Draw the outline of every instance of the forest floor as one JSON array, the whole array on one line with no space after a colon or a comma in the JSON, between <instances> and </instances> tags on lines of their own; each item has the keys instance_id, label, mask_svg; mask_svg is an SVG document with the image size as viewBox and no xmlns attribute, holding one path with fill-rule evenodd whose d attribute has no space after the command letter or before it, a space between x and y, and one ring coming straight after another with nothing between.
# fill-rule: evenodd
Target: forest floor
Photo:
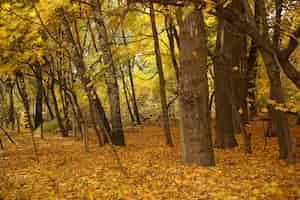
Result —
<instances>
[{"instance_id":1,"label":"forest floor","mask_svg":"<svg viewBox=\"0 0 300 200\"><path fill-rule=\"evenodd\" d=\"M253 154L249 155L244 155L241 135L237 136L240 146L230 150L215 149L216 167L207 168L195 166L186 166L181 163L180 146L178 129L174 127L172 131L176 147L171 148L164 145L164 140L162 128L152 125L148 125L136 127L130 127L126 129L126 140L127 146L122 148L116 148L125 169L129 177L124 176L120 171L118 164L109 146L99 148L94 139L91 138L89 154L84 152L82 142L71 137L66 139L46 133L46 140L41 140L36 135L40 162L34 162L29 134L13 135L18 144L15 148L5 140L5 150L0 152L0 199L11 200L17 199L21 200L32 199L80 199L90 200L94 199L107 200L112 199L117 200L126 199L133 200L142 199L165 200L178 199L182 200L205 199L235 200L246 199L300 199L300 163L298 155L298 164L291 166L287 166L286 162L278 160L278 150L276 138L268 138L266 147L261 122L254 122L250 128L252 135ZM293 139L300 130L300 126L292 126Z\"/></svg>"}]
</instances>

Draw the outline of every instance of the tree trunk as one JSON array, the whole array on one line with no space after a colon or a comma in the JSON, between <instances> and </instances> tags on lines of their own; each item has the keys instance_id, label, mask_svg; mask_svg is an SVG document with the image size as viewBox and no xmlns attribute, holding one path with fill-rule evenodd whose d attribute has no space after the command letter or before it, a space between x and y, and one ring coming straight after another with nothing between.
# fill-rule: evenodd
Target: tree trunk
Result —
<instances>
[{"instance_id":1,"label":"tree trunk","mask_svg":"<svg viewBox=\"0 0 300 200\"><path fill-rule=\"evenodd\" d=\"M249 116L250 120L254 120L252 119L257 115L256 104L256 86L257 68L257 48L254 42L252 40L247 62L247 80L248 96L250 105L249 110Z\"/></svg>"},{"instance_id":2,"label":"tree trunk","mask_svg":"<svg viewBox=\"0 0 300 200\"><path fill-rule=\"evenodd\" d=\"M268 39L268 27L265 20L262 21L266 23L263 25L263 35L261 36L255 24L255 20L251 18L251 11L250 6L247 1L243 1L245 7L247 12L247 18L241 13L235 10L224 8L218 10L218 15L226 19L226 21L238 28L241 33L245 33L249 35L253 40L259 48L271 83L271 87L270 92L274 101L278 103L283 103L283 94L281 86L280 76L278 76L279 67L279 63L284 64L281 59L280 55L276 52L270 43ZM295 163L294 153L292 147L292 141L291 141L286 115L282 111L276 110L275 113L276 117L277 131L279 143L280 155L280 159L288 159L288 163L291 164ZM260 5L260 11L265 17L265 12L264 5ZM264 1L260 0L259 1L260 4L264 4ZM266 17L263 18L266 19Z\"/></svg>"},{"instance_id":3,"label":"tree trunk","mask_svg":"<svg viewBox=\"0 0 300 200\"><path fill-rule=\"evenodd\" d=\"M207 37L202 13L196 9L195 9L179 23L180 27L180 42L181 46L180 53L181 76L179 78L180 94L179 98L180 106L180 130L183 153L183 161L186 163L193 163L205 166L211 166L215 165L210 124L208 102L208 92L207 63L207 57L208 53L207 44Z\"/></svg>"},{"instance_id":4,"label":"tree trunk","mask_svg":"<svg viewBox=\"0 0 300 200\"><path fill-rule=\"evenodd\" d=\"M288 126L288 121L287 117L285 113L281 111L276 109L274 105L271 105L272 109L272 114L271 112L272 120L272 126L274 125L278 139L279 149L279 159L287 159L289 164L295 164L295 156L292 147L292 142ZM270 82L270 99L274 100L278 104L284 104L284 97L281 84L280 73L280 69L274 57L274 56L262 49L261 48L261 52L267 72ZM279 24L274 28L278 30L281 20L280 21L281 14L281 5L277 5L281 2L276 2L276 22ZM259 13L263 20L266 20L266 13L264 1L259 0ZM263 30L264 38L268 38L268 28L266 22L263 25ZM275 33L273 39L278 40L280 35ZM279 41L273 43L279 47Z\"/></svg>"},{"instance_id":5,"label":"tree trunk","mask_svg":"<svg viewBox=\"0 0 300 200\"><path fill-rule=\"evenodd\" d=\"M291 138L288 126L288 121L287 117L285 113L279 110L276 110L274 106L272 115L274 122L272 123L276 124L276 131L278 137L279 151L279 158L282 159L288 159L289 164L291 164L295 163L294 152L293 154L292 143ZM265 63L268 75L269 78L271 83L270 94L272 94L270 97L271 99L276 101L276 103L283 104L284 102L283 93L281 85L280 75L278 66L273 62L272 61L270 63L266 62ZM264 60L270 60L267 58L265 58L269 56L264 52L262 52L263 57L265 57Z\"/></svg>"},{"instance_id":6,"label":"tree trunk","mask_svg":"<svg viewBox=\"0 0 300 200\"><path fill-rule=\"evenodd\" d=\"M123 86L123 91L125 98L128 111L128 112L130 116L130 118L133 124L135 121L132 110L130 104L129 98L127 93L126 84L126 83L123 70L124 69L120 68L121 77Z\"/></svg>"},{"instance_id":7,"label":"tree trunk","mask_svg":"<svg viewBox=\"0 0 300 200\"><path fill-rule=\"evenodd\" d=\"M12 131L13 129L14 131L15 123L15 114L14 103L14 99L13 92L14 84L13 79L12 81L10 77L7 81L7 85L9 96L9 105L8 118L8 122L12 123L11 124Z\"/></svg>"},{"instance_id":8,"label":"tree trunk","mask_svg":"<svg viewBox=\"0 0 300 200\"><path fill-rule=\"evenodd\" d=\"M57 100L54 88L54 77L50 78L52 79L50 85L50 90L52 97L54 108L55 113L58 125L59 128L62 135L62 137L67 137L68 135L65 129L60 113L58 106Z\"/></svg>"},{"instance_id":9,"label":"tree trunk","mask_svg":"<svg viewBox=\"0 0 300 200\"><path fill-rule=\"evenodd\" d=\"M168 38L169 42L169 46L171 58L173 65L176 77L177 83L179 79L179 68L178 63L176 57L175 50L174 33L175 28L171 16L167 15L166 17L165 15L165 25Z\"/></svg>"},{"instance_id":10,"label":"tree trunk","mask_svg":"<svg viewBox=\"0 0 300 200\"><path fill-rule=\"evenodd\" d=\"M127 64L128 68L128 74L130 82L132 98L133 109L136 121L139 126L141 123L139 111L138 109L136 97L134 84L133 79L132 68L134 65L134 59L131 60L133 61L129 60L128 60ZM127 42L124 30L122 30L122 33L124 45L127 45ZM128 93L130 94L129 90Z\"/></svg>"},{"instance_id":11,"label":"tree trunk","mask_svg":"<svg viewBox=\"0 0 300 200\"><path fill-rule=\"evenodd\" d=\"M173 146L172 138L171 133L169 122L169 118L167 104L167 99L166 95L165 82L163 68L161 57L159 42L159 39L156 26L155 15L153 5L154 4L150 3L150 17L151 21L154 44L156 60L157 69L159 77L160 95L161 105L162 109L163 123L164 127L165 141L167 145L172 146Z\"/></svg>"},{"instance_id":12,"label":"tree trunk","mask_svg":"<svg viewBox=\"0 0 300 200\"><path fill-rule=\"evenodd\" d=\"M36 159L38 161L37 145L36 144L34 137L32 119L31 121L30 109L30 105L28 95L26 91L26 87L23 73L21 71L17 71L16 74L16 81L18 90L21 97L22 101L25 111L25 118L26 122L29 127L31 135L31 139L33 147L33 152Z\"/></svg>"},{"instance_id":13,"label":"tree trunk","mask_svg":"<svg viewBox=\"0 0 300 200\"><path fill-rule=\"evenodd\" d=\"M82 137L83 138L84 133L82 131L84 130L80 127L82 127L84 123L84 120L82 114L81 109L78 103L76 93L72 90L70 90L68 94L68 91L66 94L69 99L69 100L71 103L72 110L76 121L77 122L77 126L79 130ZM77 127L74 125L73 123L73 127ZM74 129L73 131L75 131Z\"/></svg>"},{"instance_id":14,"label":"tree trunk","mask_svg":"<svg viewBox=\"0 0 300 200\"><path fill-rule=\"evenodd\" d=\"M99 35L100 44L103 55L103 60L104 64L109 66L106 75L106 80L108 92L108 96L110 108L112 129L111 132L112 140L113 144L120 146L124 146L125 144L124 134L121 117L120 103L119 90L117 79L117 74L115 64L114 64L110 46L110 42L108 36L107 30L104 21L101 11L101 4L99 0L91 0L93 15L94 19L96 23L96 27Z\"/></svg>"},{"instance_id":15,"label":"tree trunk","mask_svg":"<svg viewBox=\"0 0 300 200\"><path fill-rule=\"evenodd\" d=\"M35 111L34 125L34 129L38 128L42 123L43 119L42 113L43 107L43 89L42 70L40 65L36 65L35 68L34 72L36 80L37 90L36 98Z\"/></svg>"},{"instance_id":16,"label":"tree trunk","mask_svg":"<svg viewBox=\"0 0 300 200\"><path fill-rule=\"evenodd\" d=\"M232 148L237 146L237 142L234 135L233 117L232 108L227 93L233 91L228 91L228 88L230 88L230 82L232 70L232 65L226 66L221 56L218 56L214 61L215 83L215 93L216 115L216 128L215 147L220 148ZM222 53L225 53L223 48L229 43L224 44L225 39L224 33L226 29L225 23L226 23L223 19L219 18L218 26L217 39L217 47L216 49ZM231 53L227 51L226 54ZM227 36L231 36L228 33Z\"/></svg>"},{"instance_id":17,"label":"tree trunk","mask_svg":"<svg viewBox=\"0 0 300 200\"><path fill-rule=\"evenodd\" d=\"M137 102L135 90L133 79L132 70L133 65L129 62L128 65L129 81L130 79L131 91L132 96L133 108L134 112L137 122L137 124L141 124L140 116L137 104Z\"/></svg>"},{"instance_id":18,"label":"tree trunk","mask_svg":"<svg viewBox=\"0 0 300 200\"><path fill-rule=\"evenodd\" d=\"M100 147L104 145L104 140L103 136L100 132L100 131L97 126L96 113L94 109L93 109L95 106L93 101L91 100L93 99L89 99L89 105L91 106L89 106L91 118L92 120L92 124L95 131L97 137L98 143ZM102 131L103 133L104 135L104 131ZM104 126L100 126L102 127ZM100 128L102 129L104 128Z\"/></svg>"},{"instance_id":19,"label":"tree trunk","mask_svg":"<svg viewBox=\"0 0 300 200\"><path fill-rule=\"evenodd\" d=\"M4 150L4 146L0 137L0 146L1 150Z\"/></svg>"},{"instance_id":20,"label":"tree trunk","mask_svg":"<svg viewBox=\"0 0 300 200\"><path fill-rule=\"evenodd\" d=\"M69 48L71 52L72 60L73 63L77 70L82 84L85 92L88 97L90 109L94 109L94 106L97 111L98 115L98 119L101 120L100 126L102 127L102 131L108 136L111 132L110 127L103 108L102 104L95 91L94 85L90 83L92 82L91 81L86 75L86 67L79 49L77 47L70 28L70 23L68 18L65 14L65 13L64 9L60 8L62 9L57 9L57 14L61 17L66 40L68 41ZM116 144L120 144L117 141ZM124 136L123 138L122 142L123 140L124 142Z\"/></svg>"},{"instance_id":21,"label":"tree trunk","mask_svg":"<svg viewBox=\"0 0 300 200\"><path fill-rule=\"evenodd\" d=\"M48 91L47 93L45 87L43 87L43 91L44 101L47 107L50 117L51 121L52 120L54 119L54 115L49 101Z\"/></svg>"},{"instance_id":22,"label":"tree trunk","mask_svg":"<svg viewBox=\"0 0 300 200\"><path fill-rule=\"evenodd\" d=\"M111 128L109 124L109 122L105 114L105 112L100 100L100 99L95 90L94 91L93 89L92 94L95 98L94 97L93 102L95 106L96 110L98 114L98 116L102 123L100 125L100 129L101 127L104 137L104 143L108 143L109 142L109 138L107 138L107 135L111 135L109 136L112 137L111 134ZM106 134L105 132L106 130Z\"/></svg>"}]
</instances>

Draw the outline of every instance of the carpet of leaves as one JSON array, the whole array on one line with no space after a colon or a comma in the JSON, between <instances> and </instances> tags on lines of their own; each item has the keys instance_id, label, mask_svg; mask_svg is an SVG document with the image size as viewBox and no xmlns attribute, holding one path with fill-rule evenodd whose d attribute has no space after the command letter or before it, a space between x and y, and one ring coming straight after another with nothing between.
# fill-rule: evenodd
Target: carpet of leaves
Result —
<instances>
[{"instance_id":1,"label":"carpet of leaves","mask_svg":"<svg viewBox=\"0 0 300 200\"><path fill-rule=\"evenodd\" d=\"M40 140L36 137L38 143L40 159L39 164L33 160L32 151L28 134L13 137L18 141L18 146L14 147L6 142L6 149L0 153L0 199L10 200L19 199L57 199L61 200L68 199L81 199L90 200L94 199L107 200L117 200L126 199L133 200L186 199L190 200L207 199L233 200L246 199L300 199L300 163L290 167L283 161L278 161L277 138L268 138L266 146L264 140L261 122L256 122L250 129L252 136L253 153L249 155L244 155L241 135L237 135L240 146L230 150L215 149L216 167L207 168L196 166L186 166L181 163L180 144L177 127L172 129L173 137L176 142L175 147L171 148L164 145L164 139L162 129L156 126L134 127L126 129L126 140L127 146L123 148L116 148L129 177L123 176L109 146L99 148L91 136L90 153L85 153L81 142L71 137L65 138L47 135L45 140ZM293 127L292 133L299 132L300 127Z\"/></svg>"}]
</instances>

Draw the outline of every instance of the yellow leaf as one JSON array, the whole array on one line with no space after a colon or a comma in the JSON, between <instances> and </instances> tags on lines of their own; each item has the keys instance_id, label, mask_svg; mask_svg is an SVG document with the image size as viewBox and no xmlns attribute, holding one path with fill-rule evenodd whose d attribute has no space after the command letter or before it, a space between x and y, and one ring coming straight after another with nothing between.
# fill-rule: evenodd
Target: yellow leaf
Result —
<instances>
[{"instance_id":1,"label":"yellow leaf","mask_svg":"<svg viewBox=\"0 0 300 200\"><path fill-rule=\"evenodd\" d=\"M240 115L241 114L243 114L243 109L241 107L239 110Z\"/></svg>"},{"instance_id":2,"label":"yellow leaf","mask_svg":"<svg viewBox=\"0 0 300 200\"><path fill-rule=\"evenodd\" d=\"M9 3L5 3L4 4L3 3L1 7L3 8L1 9L9 10L11 6Z\"/></svg>"},{"instance_id":3,"label":"yellow leaf","mask_svg":"<svg viewBox=\"0 0 300 200\"><path fill-rule=\"evenodd\" d=\"M239 69L239 67L237 66L235 66L231 69L234 71L238 71Z\"/></svg>"},{"instance_id":4,"label":"yellow leaf","mask_svg":"<svg viewBox=\"0 0 300 200\"><path fill-rule=\"evenodd\" d=\"M197 57L197 51L193 51L192 54L194 57Z\"/></svg>"},{"instance_id":5,"label":"yellow leaf","mask_svg":"<svg viewBox=\"0 0 300 200\"><path fill-rule=\"evenodd\" d=\"M267 113L268 111L268 109L264 107L265 108L261 108L261 112L263 113Z\"/></svg>"}]
</instances>

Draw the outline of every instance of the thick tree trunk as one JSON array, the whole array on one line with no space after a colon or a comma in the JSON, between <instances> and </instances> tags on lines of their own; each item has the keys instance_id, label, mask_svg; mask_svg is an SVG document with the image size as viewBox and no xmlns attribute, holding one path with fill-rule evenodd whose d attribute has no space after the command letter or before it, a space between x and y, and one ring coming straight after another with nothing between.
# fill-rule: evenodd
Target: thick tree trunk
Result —
<instances>
[{"instance_id":1,"label":"thick tree trunk","mask_svg":"<svg viewBox=\"0 0 300 200\"><path fill-rule=\"evenodd\" d=\"M96 27L99 35L100 44L103 55L103 60L104 64L109 66L106 75L106 79L110 109L111 117L112 130L111 131L112 140L113 144L120 146L124 146L125 144L124 134L121 117L119 89L117 78L117 73L115 65L113 59L111 51L110 44L107 31L101 11L101 4L99 0L91 0L93 15L94 19L96 23Z\"/></svg>"},{"instance_id":2,"label":"thick tree trunk","mask_svg":"<svg viewBox=\"0 0 300 200\"><path fill-rule=\"evenodd\" d=\"M214 63L215 73L215 90L216 118L216 127L215 148L232 148L237 146L237 142L234 135L233 117L232 108L230 101L227 94L228 92L232 93L233 92L227 89L230 88L230 82L229 73L227 69L217 61Z\"/></svg>"},{"instance_id":3,"label":"thick tree trunk","mask_svg":"<svg viewBox=\"0 0 300 200\"><path fill-rule=\"evenodd\" d=\"M208 89L207 66L207 57L208 53L207 44L207 37L202 13L197 9L196 9L190 13L179 23L180 27L180 42L181 46L180 53L181 76L179 78L180 92L179 90L180 98L179 96L180 108L180 130L183 153L183 161L186 163L193 163L205 166L211 166L215 165L210 124L208 102Z\"/></svg>"},{"instance_id":4,"label":"thick tree trunk","mask_svg":"<svg viewBox=\"0 0 300 200\"><path fill-rule=\"evenodd\" d=\"M150 17L151 21L154 44L156 60L157 69L159 77L160 95L161 105L162 109L163 123L164 127L165 141L167 145L172 146L173 146L172 138L171 133L169 122L169 118L167 104L166 90L165 85L165 81L161 56L159 43L159 39L156 26L155 15L153 5L154 4L150 3Z\"/></svg>"},{"instance_id":5,"label":"thick tree trunk","mask_svg":"<svg viewBox=\"0 0 300 200\"><path fill-rule=\"evenodd\" d=\"M234 135L233 117L232 108L230 101L227 94L228 92L232 93L233 91L227 89L232 87L230 87L232 68L232 61L226 65L221 55L214 60L215 82L215 93L216 115L216 128L215 147L220 148L232 148L238 145ZM218 26L217 39L217 49L222 55L223 53L230 54L231 52L229 48L229 51L226 45L230 45L227 40L225 45L225 39L231 39L233 38L227 38L231 36L227 29L229 25L225 26L225 22L223 19L219 18ZM226 38L225 38L225 31L227 31ZM227 51L224 50L225 46Z\"/></svg>"},{"instance_id":6,"label":"thick tree trunk","mask_svg":"<svg viewBox=\"0 0 300 200\"><path fill-rule=\"evenodd\" d=\"M278 139L279 149L279 158L282 159L288 159L288 162L291 164L295 163L295 159L292 147L292 142L288 126L288 121L287 117L285 113L279 110L276 110L274 106L273 109L272 118L274 124L276 124L276 131ZM284 103L283 93L281 85L280 74L279 72L278 74L279 69L274 62L267 58L269 55L265 53L267 52L262 52L265 61L271 61L269 62L265 62L266 67L271 84L270 93L271 94L270 98L280 104Z\"/></svg>"},{"instance_id":7,"label":"thick tree trunk","mask_svg":"<svg viewBox=\"0 0 300 200\"><path fill-rule=\"evenodd\" d=\"M292 142L289 130L287 117L285 113L281 111L276 109L274 105L271 105L272 110L271 114L272 124L272 129L275 125L275 130L278 138L279 150L279 159L287 159L289 164L295 164L295 157L292 146ZM280 73L280 69L274 57L274 56L262 49L261 52L267 72L270 82L270 99L274 101L279 104L284 104L284 98L281 84ZM282 6L277 3L283 3L280 1L276 1L276 22L278 23L275 28L276 30L273 39L278 40L278 41L273 41L277 48L279 47L279 39L280 34L279 29L281 14ZM266 20L266 10L264 2L265 1L259 0L259 13L263 20ZM267 40L268 34L268 27L266 21L264 21L263 28L263 35Z\"/></svg>"},{"instance_id":8,"label":"thick tree trunk","mask_svg":"<svg viewBox=\"0 0 300 200\"><path fill-rule=\"evenodd\" d=\"M279 70L279 63L284 64L281 59L282 53L278 57L278 52L273 48L268 39L268 33L266 20L264 26L263 36L260 35L258 30L255 24L255 20L250 18L246 18L243 14L236 10L224 8L218 10L218 15L223 17L230 23L236 27L241 33L245 33L249 35L253 40L259 48L262 55L263 60L265 64L271 84L271 90L273 100L279 103L283 103L283 96L280 79L280 76L277 75ZM286 115L282 111L276 110L275 113L276 117L277 131L279 141L280 157L282 159L288 159L288 163L291 164L295 163L294 153L292 147L292 141L291 141ZM247 1L244 1L248 17L251 16L251 12L250 7ZM260 14L264 14L265 10L261 8ZM265 2L260 0L259 3L263 3Z\"/></svg>"}]
</instances>

